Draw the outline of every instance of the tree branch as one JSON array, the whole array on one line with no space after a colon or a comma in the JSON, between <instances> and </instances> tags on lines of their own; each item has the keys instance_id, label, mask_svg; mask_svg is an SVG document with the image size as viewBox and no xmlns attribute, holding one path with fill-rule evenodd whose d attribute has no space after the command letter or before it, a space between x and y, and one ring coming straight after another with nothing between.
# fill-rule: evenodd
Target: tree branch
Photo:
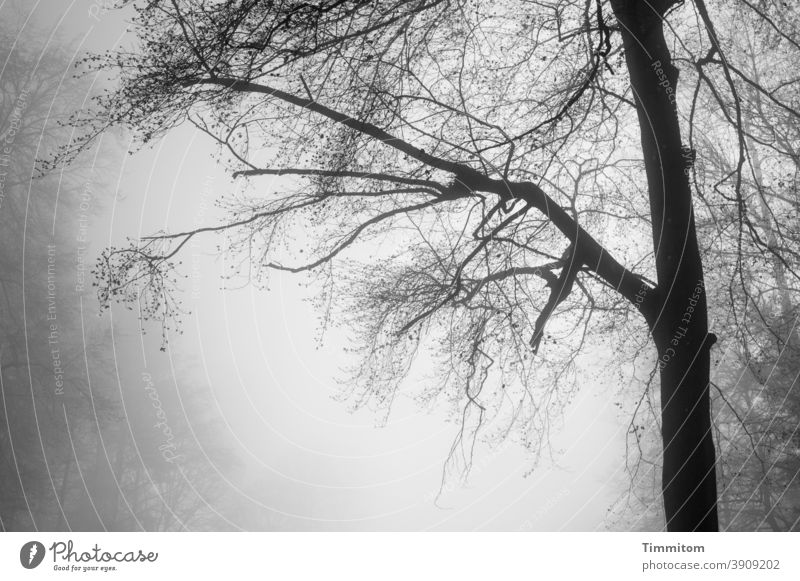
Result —
<instances>
[{"instance_id":1,"label":"tree branch","mask_svg":"<svg viewBox=\"0 0 800 581\"><path fill-rule=\"evenodd\" d=\"M654 321L656 307L651 287L638 276L620 264L584 229L558 204L533 182L515 182L493 179L464 164L447 160L428 153L368 122L360 121L308 98L300 97L270 86L232 78L211 78L189 81L185 85L215 85L239 92L247 92L267 95L316 113L377 140L432 168L455 174L455 183L467 192L483 191L494 193L504 200L519 198L524 200L544 214L575 246L576 260L598 274L607 284L614 288L641 311L648 323ZM264 173L277 170L250 170Z\"/></svg>"},{"instance_id":2,"label":"tree branch","mask_svg":"<svg viewBox=\"0 0 800 581\"><path fill-rule=\"evenodd\" d=\"M576 277L581 265L577 258L576 248L574 244L565 251L562 261L564 265L556 281L550 281L546 284L552 289L547 302L540 312L535 322L533 335L530 341L534 354L538 352L538 349L544 334L544 327L557 307L568 297L572 290Z\"/></svg>"},{"instance_id":3,"label":"tree branch","mask_svg":"<svg viewBox=\"0 0 800 581\"><path fill-rule=\"evenodd\" d=\"M383 173L375 173L355 171L339 170L331 170L296 168L285 168L281 169L256 169L238 171L233 173L234 178L242 176L247 177L253 176L268 175L280 176L287 175L313 176L330 177L349 177L358 178L434 188L442 192L448 188L444 185L432 180L410 178L395 176Z\"/></svg>"}]
</instances>

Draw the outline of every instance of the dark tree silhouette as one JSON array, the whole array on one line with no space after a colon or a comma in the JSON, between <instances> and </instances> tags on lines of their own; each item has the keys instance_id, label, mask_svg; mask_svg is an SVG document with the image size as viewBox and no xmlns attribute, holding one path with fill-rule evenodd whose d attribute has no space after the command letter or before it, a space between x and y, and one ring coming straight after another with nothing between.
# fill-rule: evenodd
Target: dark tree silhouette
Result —
<instances>
[{"instance_id":1,"label":"dark tree silhouette","mask_svg":"<svg viewBox=\"0 0 800 581\"><path fill-rule=\"evenodd\" d=\"M128 125L145 143L189 122L218 142L236 180L251 179L262 192L225 199L232 213L229 222L188 231L156 234L123 248L109 248L98 261L99 299L139 301L166 326L181 312L174 293L176 259L190 238L207 231L227 234L231 251L242 250L249 277L260 281L272 270L319 273L325 291L321 301L335 300L361 333L363 364L354 374L360 400L390 404L419 349L437 350L442 373L430 396L445 394L461 406L462 428L453 452L471 460L470 436L488 422L521 428L524 442L539 447L549 404L571 398L575 356L596 333L617 334L617 345L625 345L625 336L646 329L656 352L652 367L660 382L663 465L662 491L668 531L709 531L718 529L716 475L709 392L711 350L717 337L709 331L706 280L695 212L717 227L702 235L735 239L722 278L736 279L745 246L774 256L795 279L796 253L787 242L768 242L743 192L743 178L754 162L748 144L744 87L751 87L775 110L792 117L796 78L762 80L740 63L733 18L744 15L761 23L755 42L772 42L797 55L793 8L743 0L732 9L727 3L623 0L518 2L419 0L293 2L154 0L137 4L135 48L90 58L89 63L121 73L119 88L99 99L96 114L76 118L85 135L62 154L67 158L111 125ZM694 165L704 158L696 137L707 132L721 135L733 149L733 170L714 184L699 183ZM725 121L710 120L705 103L720 107Z\"/></svg>"}]
</instances>

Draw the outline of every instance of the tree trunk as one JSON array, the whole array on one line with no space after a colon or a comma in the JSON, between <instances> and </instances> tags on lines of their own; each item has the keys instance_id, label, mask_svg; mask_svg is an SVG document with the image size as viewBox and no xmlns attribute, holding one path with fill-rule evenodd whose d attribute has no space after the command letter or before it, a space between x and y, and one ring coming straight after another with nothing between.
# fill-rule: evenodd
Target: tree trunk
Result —
<instances>
[{"instance_id":1,"label":"tree trunk","mask_svg":"<svg viewBox=\"0 0 800 581\"><path fill-rule=\"evenodd\" d=\"M648 186L658 287L658 312L650 322L652 336L657 348L661 387L662 433L664 447L662 484L667 531L714 531L718 530L715 454L711 428L709 391L710 349L715 337L708 333L707 309L702 262L697 242L689 177L694 154L682 146L676 104L677 69L673 66L663 32L663 13L673 2L642 2L638 0L612 0L612 7L621 26L626 62L635 99Z\"/></svg>"},{"instance_id":2,"label":"tree trunk","mask_svg":"<svg viewBox=\"0 0 800 581\"><path fill-rule=\"evenodd\" d=\"M667 531L716 531L718 527L715 453L712 437L710 416L709 379L710 356L704 319L693 325L680 326L671 334L666 324L660 325L654 336L658 348L661 391L663 453L662 485Z\"/></svg>"}]
</instances>

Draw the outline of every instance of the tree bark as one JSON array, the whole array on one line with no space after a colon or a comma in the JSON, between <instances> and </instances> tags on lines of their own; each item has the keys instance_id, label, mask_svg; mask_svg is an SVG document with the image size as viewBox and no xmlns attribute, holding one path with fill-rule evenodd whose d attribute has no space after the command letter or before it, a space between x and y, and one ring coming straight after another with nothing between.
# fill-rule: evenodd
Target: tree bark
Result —
<instances>
[{"instance_id":1,"label":"tree bark","mask_svg":"<svg viewBox=\"0 0 800 581\"><path fill-rule=\"evenodd\" d=\"M662 485L667 531L718 531L715 455L711 426L709 389L710 349L716 337L708 332L707 308L702 261L697 241L689 176L693 153L682 146L676 104L678 70L673 66L663 31L663 15L672 2L642 2L638 0L612 0L612 6L621 29L627 67L635 99L649 193L657 278L657 315L649 321L652 337L657 348L661 390L663 453Z\"/></svg>"}]
</instances>

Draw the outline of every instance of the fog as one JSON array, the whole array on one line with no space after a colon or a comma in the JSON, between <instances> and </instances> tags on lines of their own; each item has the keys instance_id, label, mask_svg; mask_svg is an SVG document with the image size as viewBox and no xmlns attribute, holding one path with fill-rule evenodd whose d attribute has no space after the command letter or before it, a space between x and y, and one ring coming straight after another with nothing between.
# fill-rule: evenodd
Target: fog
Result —
<instances>
[{"instance_id":1,"label":"fog","mask_svg":"<svg viewBox=\"0 0 800 581\"><path fill-rule=\"evenodd\" d=\"M16 153L17 172L35 185L6 191L2 212L31 207L30 191L37 196L38 216L28 211L17 217L13 276L31 276L46 290L46 245L57 244L59 341L70 359L63 391L53 389L51 373L3 377L7 411L13 389L35 395L36 409L52 408L75 432L40 414L33 422L47 422L47 427L23 437L11 426L8 448L30 457L31 482L20 476L21 488L7 479L2 517L6 529L171 530L602 530L619 527L616 518L630 481L624 469L629 406L619 409L620 377L604 371L604 345L591 345L577 362L581 388L562 414L554 414L544 453L538 460L515 441L478 445L473 467L465 479L443 473L458 426L447 406L420 407L411 395L428 371L423 360L409 380L408 394L398 397L388 418L373 409L354 410L339 381L353 356L347 352L351 330L337 326L322 330L321 313L309 302L320 290L305 276L278 272L267 287L224 277L230 268L214 234L195 238L183 258L180 297L187 312L179 328L169 329L164 342L158 322L144 321L121 305L101 312L89 271L103 248L152 234L215 224L222 214L214 201L245 188L214 160L215 147L199 132L183 127L141 151L133 151L129 135L106 136L70 170L58 168L45 179L34 178L33 157L71 136L69 128L56 129L54 119L67 113L66 101L88 107L89 97L111 81L89 75L69 84L74 62L88 51L102 51L129 42L126 10L107 10L103 1L44 1L0 3L0 20L13 46L5 48L6 68L19 61L26 49L50 61L59 55L63 75L44 78L56 105L36 109L43 118L25 136L33 154ZM25 325L4 341L3 364L7 363L12 343L32 361L34 353L45 349L46 303L33 305L27 300ZM36 127L51 127L52 136Z\"/></svg>"}]
</instances>

